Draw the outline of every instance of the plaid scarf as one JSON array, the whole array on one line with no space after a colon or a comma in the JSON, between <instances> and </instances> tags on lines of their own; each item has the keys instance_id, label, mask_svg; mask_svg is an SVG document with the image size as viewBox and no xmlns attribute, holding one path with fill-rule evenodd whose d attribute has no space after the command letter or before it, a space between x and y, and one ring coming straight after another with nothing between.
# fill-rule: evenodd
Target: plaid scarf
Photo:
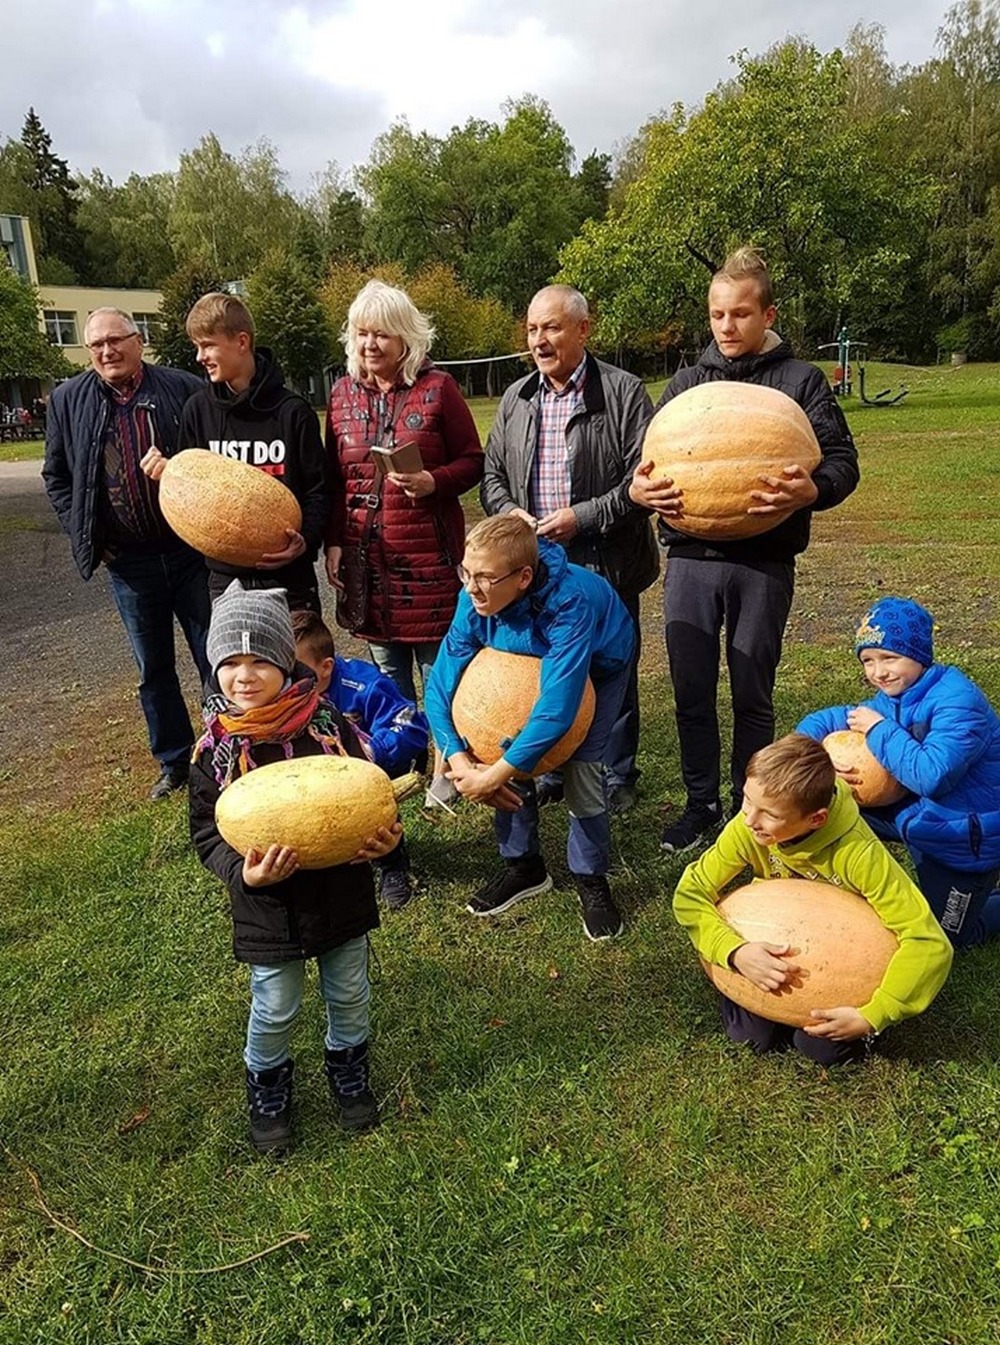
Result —
<instances>
[{"instance_id":1,"label":"plaid scarf","mask_svg":"<svg viewBox=\"0 0 1000 1345\"><path fill-rule=\"evenodd\" d=\"M205 704L206 730L193 749L196 760L204 750L210 752L212 772L220 788L225 788L237 774L242 775L256 767L251 750L257 743L275 743L283 745L285 758L293 758L292 740L307 733L318 741L327 755L347 755L336 721L334 708L319 697L312 675L291 684L270 704L233 714L231 702L220 694L210 695Z\"/></svg>"}]
</instances>

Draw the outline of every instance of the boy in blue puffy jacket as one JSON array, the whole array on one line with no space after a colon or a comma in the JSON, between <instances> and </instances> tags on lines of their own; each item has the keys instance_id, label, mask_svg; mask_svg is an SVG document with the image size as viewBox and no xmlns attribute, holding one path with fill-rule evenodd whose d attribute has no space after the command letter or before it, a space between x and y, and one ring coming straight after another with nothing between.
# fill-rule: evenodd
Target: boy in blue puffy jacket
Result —
<instances>
[{"instance_id":1,"label":"boy in blue puffy jacket","mask_svg":"<svg viewBox=\"0 0 1000 1345\"><path fill-rule=\"evenodd\" d=\"M1000 718L982 691L958 668L933 662L933 618L915 601L886 596L863 616L855 637L855 649L869 683L878 689L874 699L861 705L834 707L808 715L798 726L799 731L820 740L831 732L847 729L863 732L872 755L909 792L900 803L887 807L862 809L862 814L882 840L904 841L912 857L920 888L956 949L980 944L1000 933L1000 892L996 891L1000 868ZM842 773L849 784L857 782L847 770Z\"/></svg>"},{"instance_id":2,"label":"boy in blue puffy jacket","mask_svg":"<svg viewBox=\"0 0 1000 1345\"><path fill-rule=\"evenodd\" d=\"M336 655L333 637L322 617L309 609L292 612L297 659L316 673L318 693L332 704L350 722L370 758L393 779L413 769L413 761L427 751L429 732L426 716L404 697L392 680L367 661ZM388 909L402 909L414 895L409 855L404 836L397 848L377 861L380 899Z\"/></svg>"},{"instance_id":3,"label":"boy in blue puffy jacket","mask_svg":"<svg viewBox=\"0 0 1000 1345\"><path fill-rule=\"evenodd\" d=\"M589 676L596 696L594 717L586 737L561 770L570 820L566 859L580 899L584 929L591 942L612 939L623 927L606 876L610 861L610 836L602 763L627 687L635 641L634 626L626 608L608 581L568 561L562 547L537 536L529 523L510 513L485 519L470 531L459 573L463 588L453 620L428 679L425 701L433 735L448 765L448 774L463 797L495 808L495 831L505 867L468 902L467 911L478 918L498 915L526 897L549 890L553 885L540 850L535 782L524 779L574 723ZM450 706L464 670L480 650L486 647L541 658L540 692L529 719L492 766L477 761L455 727Z\"/></svg>"}]
</instances>

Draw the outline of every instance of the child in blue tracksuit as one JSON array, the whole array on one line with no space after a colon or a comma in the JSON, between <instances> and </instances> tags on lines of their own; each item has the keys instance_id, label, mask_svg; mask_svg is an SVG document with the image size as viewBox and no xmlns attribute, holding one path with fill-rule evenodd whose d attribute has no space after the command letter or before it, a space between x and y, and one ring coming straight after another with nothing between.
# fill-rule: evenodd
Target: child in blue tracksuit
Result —
<instances>
[{"instance_id":1,"label":"child in blue tracksuit","mask_svg":"<svg viewBox=\"0 0 1000 1345\"><path fill-rule=\"evenodd\" d=\"M316 674L318 693L332 703L351 724L372 760L393 779L411 770L415 759L427 752L429 734L426 716L404 697L393 680L364 660L348 659L336 654L332 634L320 615L307 609L292 613L297 659ZM394 850L375 862L379 877L379 896L388 909L402 909L414 894L405 837Z\"/></svg>"},{"instance_id":2,"label":"child in blue tracksuit","mask_svg":"<svg viewBox=\"0 0 1000 1345\"><path fill-rule=\"evenodd\" d=\"M529 524L512 513L485 519L469 532L460 573L463 586L453 621L439 652L426 689L425 703L432 733L448 764L448 773L462 796L495 808L495 829L505 868L470 901L466 909L475 916L492 916L553 885L540 851L534 782L514 783L517 774L530 774L544 754L564 736L576 717L589 676L596 694L595 714L586 738L562 769L569 814L568 862L581 902L584 931L593 942L619 935L623 926L606 878L610 860L610 836L601 762L627 686L635 636L629 612L605 579L568 561L562 547L537 537ZM540 695L527 722L493 766L476 761L455 728L451 711L453 697L466 667L484 647L541 658Z\"/></svg>"},{"instance_id":3,"label":"child in blue tracksuit","mask_svg":"<svg viewBox=\"0 0 1000 1345\"><path fill-rule=\"evenodd\" d=\"M933 662L933 618L913 600L886 596L864 615L854 640L866 679L878 690L874 699L861 705L834 707L808 715L798 729L816 740L845 728L865 732L868 749L909 793L900 803L888 807L863 809L861 813L882 840L903 840L912 856L920 886L933 911L956 948L977 945L1000 933L1000 892L995 891L1000 873L1000 718L982 691L958 668Z\"/></svg>"}]
</instances>

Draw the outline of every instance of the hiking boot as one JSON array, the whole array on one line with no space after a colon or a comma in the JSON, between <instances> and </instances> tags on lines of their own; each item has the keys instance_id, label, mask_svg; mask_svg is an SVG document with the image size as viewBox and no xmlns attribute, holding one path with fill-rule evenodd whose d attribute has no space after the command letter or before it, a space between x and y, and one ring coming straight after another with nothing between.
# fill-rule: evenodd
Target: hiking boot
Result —
<instances>
[{"instance_id":1,"label":"hiking boot","mask_svg":"<svg viewBox=\"0 0 1000 1345\"><path fill-rule=\"evenodd\" d=\"M380 1119L378 1105L369 1085L368 1042L356 1046L334 1050L326 1047L324 1067L338 1125L346 1131L357 1133L377 1127Z\"/></svg>"},{"instance_id":2,"label":"hiking boot","mask_svg":"<svg viewBox=\"0 0 1000 1345\"><path fill-rule=\"evenodd\" d=\"M636 786L628 781L609 785L607 789L607 812L613 816L622 815L633 807L637 800L638 795Z\"/></svg>"},{"instance_id":3,"label":"hiking boot","mask_svg":"<svg viewBox=\"0 0 1000 1345\"><path fill-rule=\"evenodd\" d=\"M173 793L187 786L189 771L186 765L172 767L164 767L159 778L152 788L149 794L150 799L156 801L166 798Z\"/></svg>"},{"instance_id":4,"label":"hiking boot","mask_svg":"<svg viewBox=\"0 0 1000 1345\"><path fill-rule=\"evenodd\" d=\"M493 877L469 902L466 907L467 912L478 917L494 916L507 910L521 900L552 889L552 880L547 871L541 855L507 861L505 868Z\"/></svg>"},{"instance_id":5,"label":"hiking boot","mask_svg":"<svg viewBox=\"0 0 1000 1345\"><path fill-rule=\"evenodd\" d=\"M292 1086L294 1062L290 1060L271 1070L256 1072L246 1069L246 1087L249 1110L251 1139L256 1150L261 1153L281 1152L290 1145L292 1138Z\"/></svg>"},{"instance_id":6,"label":"hiking boot","mask_svg":"<svg viewBox=\"0 0 1000 1345\"><path fill-rule=\"evenodd\" d=\"M661 849L674 853L681 853L707 840L712 832L723 820L721 806L718 802L711 805L695 804L689 802L682 815L662 832Z\"/></svg>"},{"instance_id":7,"label":"hiking boot","mask_svg":"<svg viewBox=\"0 0 1000 1345\"><path fill-rule=\"evenodd\" d=\"M607 879L602 875L573 875L581 905L582 919L586 935L593 942L609 940L621 934L623 929L623 920L613 900Z\"/></svg>"},{"instance_id":8,"label":"hiking boot","mask_svg":"<svg viewBox=\"0 0 1000 1345\"><path fill-rule=\"evenodd\" d=\"M414 894L412 877L408 869L392 868L382 868L379 875L379 898L387 910L400 910L408 904Z\"/></svg>"}]
</instances>

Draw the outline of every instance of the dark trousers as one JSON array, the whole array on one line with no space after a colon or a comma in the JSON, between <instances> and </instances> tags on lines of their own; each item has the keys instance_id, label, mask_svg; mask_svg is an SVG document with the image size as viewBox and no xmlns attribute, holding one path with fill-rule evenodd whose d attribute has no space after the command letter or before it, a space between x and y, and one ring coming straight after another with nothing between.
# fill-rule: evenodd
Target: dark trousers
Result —
<instances>
[{"instance_id":1,"label":"dark trousers","mask_svg":"<svg viewBox=\"0 0 1000 1345\"><path fill-rule=\"evenodd\" d=\"M690 804L711 805L720 799L721 751L717 701L720 660L720 632L724 630L733 714L733 736L730 775L734 803L741 801L747 763L754 752L772 742L774 734L773 688L794 587L794 565L766 561L756 565L674 556L668 560L664 591L666 643L674 695L682 773Z\"/></svg>"},{"instance_id":2,"label":"dark trousers","mask_svg":"<svg viewBox=\"0 0 1000 1345\"><path fill-rule=\"evenodd\" d=\"M639 739L639 710L638 667L641 651L641 629L638 594L628 598L621 598L632 619L636 637L635 650L621 707L608 739L604 759L606 777L609 788L624 784L634 784L639 776L636 761Z\"/></svg>"},{"instance_id":3,"label":"dark trousers","mask_svg":"<svg viewBox=\"0 0 1000 1345\"><path fill-rule=\"evenodd\" d=\"M842 1042L811 1036L803 1031L784 1024L775 1023L738 1005L720 993L719 997L723 1027L728 1037L735 1042L750 1043L757 1055L792 1047L811 1060L825 1067L864 1059L869 1049L864 1039Z\"/></svg>"},{"instance_id":4,"label":"dark trousers","mask_svg":"<svg viewBox=\"0 0 1000 1345\"><path fill-rule=\"evenodd\" d=\"M1000 892L996 891L1000 875L996 868L978 872L967 872L954 869L911 845L907 845L917 876L918 885L945 933L956 949L978 946L1000 935ZM897 809L862 809L862 815L881 840L902 841L895 819Z\"/></svg>"},{"instance_id":5,"label":"dark trousers","mask_svg":"<svg viewBox=\"0 0 1000 1345\"><path fill-rule=\"evenodd\" d=\"M203 557L185 546L160 553L122 551L107 563L112 591L140 673L139 696L148 729L152 753L165 769L187 768L194 742L190 719L177 676L174 635L174 615L179 622L203 683L211 675L205 650L210 613L207 574Z\"/></svg>"},{"instance_id":6,"label":"dark trousers","mask_svg":"<svg viewBox=\"0 0 1000 1345\"><path fill-rule=\"evenodd\" d=\"M310 569L308 574L302 573L293 577L278 578L263 572L259 575L239 576L241 583L245 589L265 590L275 588L286 588L288 605L291 611L308 610L322 615L321 602L315 572ZM208 578L210 596L212 603L227 589L235 577L215 570L209 570Z\"/></svg>"}]
</instances>

